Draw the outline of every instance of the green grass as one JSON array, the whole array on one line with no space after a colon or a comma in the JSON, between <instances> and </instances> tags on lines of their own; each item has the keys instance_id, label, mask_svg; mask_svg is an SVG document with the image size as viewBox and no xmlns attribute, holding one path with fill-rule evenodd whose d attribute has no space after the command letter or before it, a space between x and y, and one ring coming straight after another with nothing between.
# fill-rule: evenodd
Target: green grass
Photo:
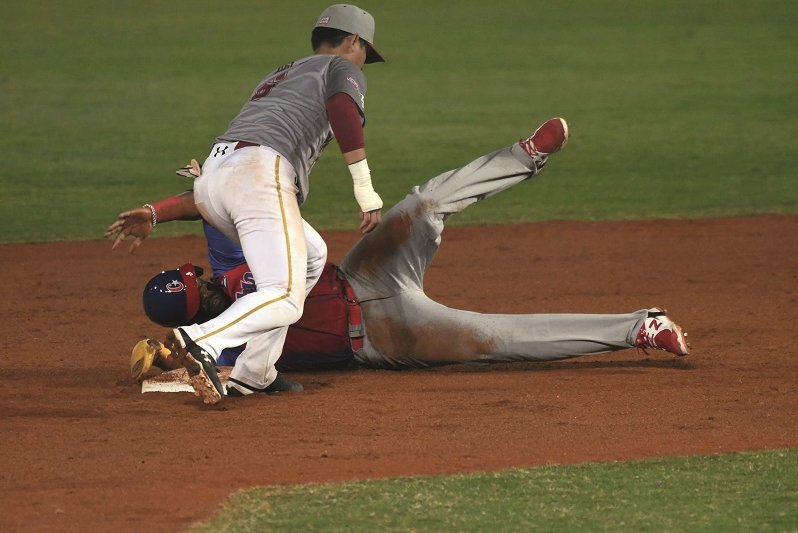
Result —
<instances>
[{"instance_id":1,"label":"green grass","mask_svg":"<svg viewBox=\"0 0 798 533\"><path fill-rule=\"evenodd\" d=\"M547 3L518 0L490 3L474 0L451 3L414 0L367 5L377 18L377 44L390 63L369 66L367 147L376 185L388 205L397 201L414 185L493 149L508 145L551 116L564 115L572 125L573 141L551 164L537 185L519 187L453 218L453 223L500 223L547 219L608 219L650 217L697 217L798 211L798 68L798 12L790 0L749 2L581 0ZM187 188L191 184L171 173L193 156L202 159L213 137L223 131L259 78L283 61L307 54L309 27L328 2L278 3L141 0L120 2L34 0L13 5L0 19L0 154L0 242L98 238L117 212ZM333 144L314 171L305 217L318 229L353 228L356 222L349 177ZM197 224L174 224L157 229L160 236L196 231Z\"/></svg>"},{"instance_id":2,"label":"green grass","mask_svg":"<svg viewBox=\"0 0 798 533\"><path fill-rule=\"evenodd\" d=\"M419 477L337 484L305 485L254 489L236 493L215 519L196 527L195 531L626 531L798 531L798 450L787 450L616 463L542 467L446 477Z\"/></svg>"}]
</instances>

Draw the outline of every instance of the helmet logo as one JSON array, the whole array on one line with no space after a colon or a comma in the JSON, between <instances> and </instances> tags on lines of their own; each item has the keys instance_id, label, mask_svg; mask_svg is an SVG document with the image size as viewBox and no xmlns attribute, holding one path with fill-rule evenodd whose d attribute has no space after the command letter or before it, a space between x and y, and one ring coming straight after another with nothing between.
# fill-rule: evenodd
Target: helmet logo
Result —
<instances>
[{"instance_id":1,"label":"helmet logo","mask_svg":"<svg viewBox=\"0 0 798 533\"><path fill-rule=\"evenodd\" d=\"M165 287L168 292L180 292L184 290L184 284L178 280L174 280L168 283L167 283Z\"/></svg>"}]
</instances>

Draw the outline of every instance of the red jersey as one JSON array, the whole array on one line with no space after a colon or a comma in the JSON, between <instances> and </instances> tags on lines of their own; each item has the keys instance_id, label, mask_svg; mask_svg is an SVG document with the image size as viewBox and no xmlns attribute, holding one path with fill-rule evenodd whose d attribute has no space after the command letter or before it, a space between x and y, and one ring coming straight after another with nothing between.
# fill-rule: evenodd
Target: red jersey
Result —
<instances>
[{"instance_id":1,"label":"red jersey","mask_svg":"<svg viewBox=\"0 0 798 533\"><path fill-rule=\"evenodd\" d=\"M282 355L276 366L281 370L308 368L316 369L327 368L343 368L351 362L353 354L351 336L361 337L359 304L355 300L347 282L339 277L338 270L334 264L327 262L319 279L306 298L302 317L289 327ZM213 280L223 287L230 298L234 300L244 295L255 291L255 282L246 262Z\"/></svg>"}]
</instances>

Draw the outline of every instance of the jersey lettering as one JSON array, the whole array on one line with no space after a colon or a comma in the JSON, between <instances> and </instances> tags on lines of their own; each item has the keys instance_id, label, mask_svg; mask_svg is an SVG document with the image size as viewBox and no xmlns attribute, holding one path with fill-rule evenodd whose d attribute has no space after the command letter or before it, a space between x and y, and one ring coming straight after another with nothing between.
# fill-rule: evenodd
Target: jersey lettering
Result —
<instances>
[{"instance_id":1,"label":"jersey lettering","mask_svg":"<svg viewBox=\"0 0 798 533\"><path fill-rule=\"evenodd\" d=\"M265 81L254 93L250 100L255 101L268 95L270 91L286 78L288 71L295 62L292 62L282 66L278 69L273 77Z\"/></svg>"},{"instance_id":2,"label":"jersey lettering","mask_svg":"<svg viewBox=\"0 0 798 533\"><path fill-rule=\"evenodd\" d=\"M351 84L358 94L360 99L361 108L365 108L365 98L364 94L360 91L360 87L358 83L353 77L349 76L348 78L347 76L347 81Z\"/></svg>"},{"instance_id":3,"label":"jersey lettering","mask_svg":"<svg viewBox=\"0 0 798 533\"><path fill-rule=\"evenodd\" d=\"M240 283L241 290L235 293L235 298L237 299L247 294L251 293L256 292L256 284L253 276L251 272L247 271L242 277Z\"/></svg>"}]
</instances>

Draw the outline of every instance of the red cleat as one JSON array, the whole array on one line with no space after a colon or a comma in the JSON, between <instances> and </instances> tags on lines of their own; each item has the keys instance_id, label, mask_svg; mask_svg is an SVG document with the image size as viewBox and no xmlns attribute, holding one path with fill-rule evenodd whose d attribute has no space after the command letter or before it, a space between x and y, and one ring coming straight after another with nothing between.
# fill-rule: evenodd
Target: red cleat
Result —
<instances>
[{"instance_id":1,"label":"red cleat","mask_svg":"<svg viewBox=\"0 0 798 533\"><path fill-rule=\"evenodd\" d=\"M569 136L569 131L568 126L565 120L561 118L554 118L547 121L538 128L529 138L519 141L519 145L534 163L535 173L539 172L545 166L548 156L564 148L567 143Z\"/></svg>"},{"instance_id":2,"label":"red cleat","mask_svg":"<svg viewBox=\"0 0 798 533\"><path fill-rule=\"evenodd\" d=\"M644 351L648 348L663 350L679 356L689 355L689 345L681 328L667 316L664 310L657 308L652 308L640 329L634 346Z\"/></svg>"}]
</instances>

